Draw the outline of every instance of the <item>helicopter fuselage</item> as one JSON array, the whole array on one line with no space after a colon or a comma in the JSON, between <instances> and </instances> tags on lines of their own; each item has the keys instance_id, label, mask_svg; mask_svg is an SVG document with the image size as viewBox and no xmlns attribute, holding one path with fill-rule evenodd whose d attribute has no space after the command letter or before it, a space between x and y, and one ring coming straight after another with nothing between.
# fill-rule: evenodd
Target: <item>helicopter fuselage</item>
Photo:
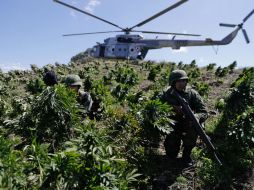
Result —
<instances>
[{"instance_id":1,"label":"helicopter fuselage","mask_svg":"<svg viewBox=\"0 0 254 190\"><path fill-rule=\"evenodd\" d=\"M143 51L145 45L142 41L143 37L140 35L132 35L126 34L124 35L118 35L115 37L108 38L104 40L104 43L99 43L89 50L88 54L91 56L96 57L116 58L125 59L143 59L145 56L143 52L144 50Z\"/></svg>"},{"instance_id":2,"label":"helicopter fuselage","mask_svg":"<svg viewBox=\"0 0 254 190\"><path fill-rule=\"evenodd\" d=\"M88 55L95 57L116 58L123 59L133 59L131 60L140 59L144 59L149 49L157 49L166 47L170 47L173 49L178 49L182 47L191 46L199 46L222 45L230 44L235 37L240 29L240 26L221 40L213 40L209 38L204 40L189 40L175 39L173 36L173 39L145 39L140 35L129 35L131 34L118 35L115 37L108 38L104 40L104 43L99 43L92 48L90 48L87 51Z\"/></svg>"}]
</instances>

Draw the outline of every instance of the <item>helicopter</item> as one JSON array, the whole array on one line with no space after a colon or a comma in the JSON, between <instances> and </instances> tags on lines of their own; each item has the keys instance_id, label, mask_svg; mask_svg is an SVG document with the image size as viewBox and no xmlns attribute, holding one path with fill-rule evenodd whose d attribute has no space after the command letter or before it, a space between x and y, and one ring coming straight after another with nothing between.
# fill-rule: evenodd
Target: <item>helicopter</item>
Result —
<instances>
[{"instance_id":1,"label":"helicopter","mask_svg":"<svg viewBox=\"0 0 254 190\"><path fill-rule=\"evenodd\" d=\"M231 43L238 33L239 30L241 30L247 43L251 42L250 41L247 34L245 29L243 29L243 24L251 17L254 12L254 8L243 20L241 24L231 24L221 23L218 25L226 27L231 27L235 28L234 30L221 40L214 40L210 38L207 38L203 40L193 40L175 39L176 36L192 36L194 37L202 35L196 34L179 33L165 32L147 31L139 30L133 30L137 27L140 27L154 19L179 6L188 1L189 0L181 0L166 8L143 21L131 27L127 27L125 28L118 25L95 15L80 9L64 2L57 0L52 0L55 2L84 14L92 17L115 27L121 30L111 31L92 32L86 33L66 34L62 36L69 36L86 35L93 34L112 33L116 33L120 32L125 34L120 34L113 37L108 38L104 40L104 43L99 43L91 48L88 48L85 53L90 56L95 57L111 58L115 58L137 60L137 59L142 60L145 58L149 50L153 49L157 49L166 47L170 47L173 49L180 49L181 47L192 46L202 46L225 45ZM142 35L136 34L130 34L134 32L137 33L156 34L173 35L173 39L144 39Z\"/></svg>"}]
</instances>

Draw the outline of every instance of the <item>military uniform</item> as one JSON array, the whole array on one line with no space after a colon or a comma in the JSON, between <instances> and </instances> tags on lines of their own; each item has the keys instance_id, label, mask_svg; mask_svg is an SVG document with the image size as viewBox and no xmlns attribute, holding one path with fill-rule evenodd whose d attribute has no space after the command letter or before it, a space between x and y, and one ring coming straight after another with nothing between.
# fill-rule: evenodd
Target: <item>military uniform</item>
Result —
<instances>
[{"instance_id":1,"label":"military uniform","mask_svg":"<svg viewBox=\"0 0 254 190\"><path fill-rule=\"evenodd\" d=\"M82 109L83 107L86 112L90 112L92 107L93 101L90 94L87 92L86 92L79 90L78 95L77 101L78 101L81 106Z\"/></svg>"},{"instance_id":2,"label":"military uniform","mask_svg":"<svg viewBox=\"0 0 254 190\"><path fill-rule=\"evenodd\" d=\"M181 70L177 70L171 74L170 78L170 82L172 85L165 90L162 97L162 101L166 102L172 106L175 112L173 119L175 120L175 124L173 127L174 130L166 137L164 144L167 155L171 158L176 158L180 150L181 144L181 140L182 142L183 151L182 160L188 163L191 161L190 157L191 151L196 144L197 134L193 125L189 119L185 117L184 113L181 110L181 106L176 97L169 92L173 89L178 90L174 86L174 82L178 80L188 80L187 74ZM185 90L181 91L178 91L179 95L183 97L188 103L193 112L200 123L204 122L207 118L208 115L204 104L199 94L193 89L187 86Z\"/></svg>"},{"instance_id":3,"label":"military uniform","mask_svg":"<svg viewBox=\"0 0 254 190\"><path fill-rule=\"evenodd\" d=\"M93 101L90 94L87 92L81 91L80 89L82 86L82 82L79 76L77 75L68 75L65 80L65 84L69 87L77 87L77 100L79 104L78 107L80 108L80 112L83 113L87 113L91 111L91 106L92 108Z\"/></svg>"}]
</instances>

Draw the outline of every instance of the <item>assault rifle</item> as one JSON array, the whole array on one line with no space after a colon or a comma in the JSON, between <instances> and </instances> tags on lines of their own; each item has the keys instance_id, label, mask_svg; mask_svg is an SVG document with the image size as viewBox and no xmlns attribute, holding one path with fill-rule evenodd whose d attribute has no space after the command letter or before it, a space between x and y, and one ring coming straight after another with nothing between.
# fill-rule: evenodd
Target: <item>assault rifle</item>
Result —
<instances>
[{"instance_id":1,"label":"assault rifle","mask_svg":"<svg viewBox=\"0 0 254 190\"><path fill-rule=\"evenodd\" d=\"M178 92L176 90L172 89L170 92L170 94L175 96L180 103L182 107L182 110L186 117L188 117L193 123L193 125L196 131L202 140L206 145L208 148L213 154L216 160L221 167L222 165L222 163L218 157L216 153L216 150L214 146L210 140L210 139L206 134L199 122L195 116L188 103L184 98L180 96Z\"/></svg>"}]
</instances>

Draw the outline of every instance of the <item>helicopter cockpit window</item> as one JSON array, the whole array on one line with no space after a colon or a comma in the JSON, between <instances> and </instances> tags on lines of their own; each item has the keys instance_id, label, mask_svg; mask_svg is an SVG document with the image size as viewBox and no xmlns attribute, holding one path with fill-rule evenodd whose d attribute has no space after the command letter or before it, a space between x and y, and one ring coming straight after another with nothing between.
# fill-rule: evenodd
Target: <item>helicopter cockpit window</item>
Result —
<instances>
[{"instance_id":1,"label":"helicopter cockpit window","mask_svg":"<svg viewBox=\"0 0 254 190\"><path fill-rule=\"evenodd\" d=\"M131 38L127 38L127 39L122 37L118 37L117 40L118 42L127 43L132 43L133 41L133 39Z\"/></svg>"},{"instance_id":2,"label":"helicopter cockpit window","mask_svg":"<svg viewBox=\"0 0 254 190\"><path fill-rule=\"evenodd\" d=\"M129 42L133 42L133 39L132 38L128 38L127 41Z\"/></svg>"}]
</instances>

